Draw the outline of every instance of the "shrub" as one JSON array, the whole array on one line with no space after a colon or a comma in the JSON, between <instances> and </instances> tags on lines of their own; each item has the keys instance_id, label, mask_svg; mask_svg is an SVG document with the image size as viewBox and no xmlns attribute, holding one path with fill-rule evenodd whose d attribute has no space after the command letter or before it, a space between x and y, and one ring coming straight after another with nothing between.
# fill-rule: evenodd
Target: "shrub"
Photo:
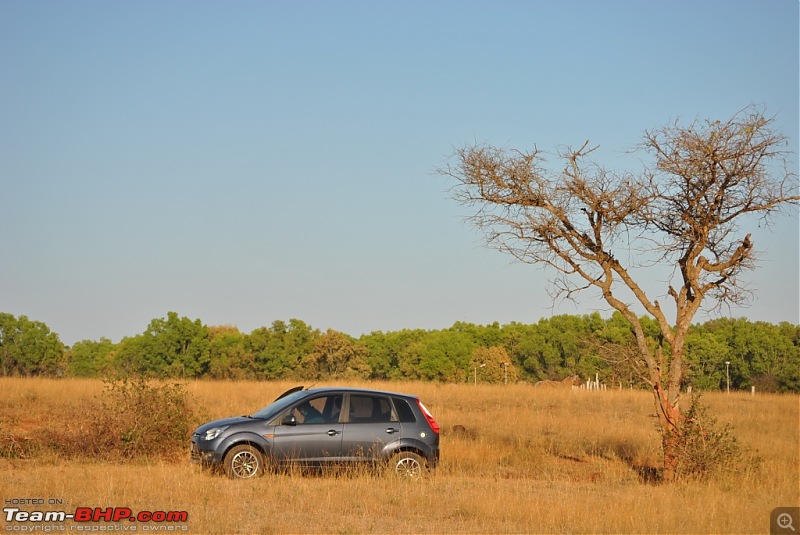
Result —
<instances>
[{"instance_id":1,"label":"shrub","mask_svg":"<svg viewBox=\"0 0 800 535\"><path fill-rule=\"evenodd\" d=\"M732 432L730 424L719 426L716 419L708 413L708 407L702 404L699 395L693 398L682 425L675 436L678 445L676 474L679 479L707 479L718 474L757 468L761 460L757 457L753 456L741 446L737 438Z\"/></svg>"},{"instance_id":2,"label":"shrub","mask_svg":"<svg viewBox=\"0 0 800 535\"><path fill-rule=\"evenodd\" d=\"M128 459L145 456L169 456L184 452L194 418L184 386L178 383L163 383L149 382L142 377L107 380L101 398L93 404L77 409L71 414L65 411L58 426L45 432L42 441L50 448L66 458L83 457L102 459Z\"/></svg>"},{"instance_id":3,"label":"shrub","mask_svg":"<svg viewBox=\"0 0 800 535\"><path fill-rule=\"evenodd\" d=\"M103 401L104 411L118 440L117 446L122 456L127 457L168 454L185 448L189 435L192 416L188 403L188 396L183 385L176 383L149 383L143 378L139 378L108 381L106 385L106 396Z\"/></svg>"}]
</instances>

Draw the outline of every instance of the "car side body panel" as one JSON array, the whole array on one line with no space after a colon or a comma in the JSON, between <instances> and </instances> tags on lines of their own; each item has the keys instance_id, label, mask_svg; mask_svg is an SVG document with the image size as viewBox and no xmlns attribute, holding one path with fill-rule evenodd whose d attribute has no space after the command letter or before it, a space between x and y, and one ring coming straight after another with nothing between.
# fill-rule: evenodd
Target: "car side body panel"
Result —
<instances>
[{"instance_id":1,"label":"car side body panel","mask_svg":"<svg viewBox=\"0 0 800 535\"><path fill-rule=\"evenodd\" d=\"M278 425L273 427L272 446L270 454L274 461L280 464L294 462L322 463L338 461L341 457L342 432L344 425L339 423L315 423L302 425Z\"/></svg>"}]
</instances>

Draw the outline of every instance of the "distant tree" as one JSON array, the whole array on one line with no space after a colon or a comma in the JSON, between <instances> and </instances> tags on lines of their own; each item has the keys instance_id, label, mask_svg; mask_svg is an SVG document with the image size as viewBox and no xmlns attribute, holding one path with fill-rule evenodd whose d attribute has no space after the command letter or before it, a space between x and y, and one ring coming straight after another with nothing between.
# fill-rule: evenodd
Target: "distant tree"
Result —
<instances>
[{"instance_id":1,"label":"distant tree","mask_svg":"<svg viewBox=\"0 0 800 535\"><path fill-rule=\"evenodd\" d=\"M297 376L301 374L301 364L305 358L313 352L315 343L322 334L299 319L292 319L287 323L281 320L275 320L270 328L262 327L254 330L247 338L246 346L248 351L252 353L254 357L257 377L269 379L279 379Z\"/></svg>"},{"instance_id":2,"label":"distant tree","mask_svg":"<svg viewBox=\"0 0 800 535\"><path fill-rule=\"evenodd\" d=\"M563 315L540 319L537 323L532 325L512 324L501 329L502 336L501 343L507 350L514 363L520 367L520 375L534 381L546 379L559 380L577 373L583 376L593 375L604 370L603 365L590 350L591 341L594 331L602 327L604 320L596 313L592 315L577 316Z\"/></svg>"},{"instance_id":3,"label":"distant tree","mask_svg":"<svg viewBox=\"0 0 800 535\"><path fill-rule=\"evenodd\" d=\"M777 328L778 332L777 336L786 341L780 353L776 356L778 360L776 368L776 376L778 384L778 390L784 392L800 392L800 325L793 325L787 322L781 322Z\"/></svg>"},{"instance_id":4,"label":"distant tree","mask_svg":"<svg viewBox=\"0 0 800 535\"><path fill-rule=\"evenodd\" d=\"M545 374L538 379L560 380L579 371L584 377L598 372L596 365L582 366L581 360L587 353L587 340L591 333L592 322L587 321L587 316L563 315L540 319L537 326L546 346L550 349L550 358L546 361Z\"/></svg>"},{"instance_id":5,"label":"distant tree","mask_svg":"<svg viewBox=\"0 0 800 535\"><path fill-rule=\"evenodd\" d=\"M115 356L115 364L120 370L159 377L200 377L208 372L210 334L208 329L199 319L191 320L186 317L180 317L174 312L168 312L167 317L153 319L144 333L135 337L125 338L121 341Z\"/></svg>"},{"instance_id":6,"label":"distant tree","mask_svg":"<svg viewBox=\"0 0 800 535\"><path fill-rule=\"evenodd\" d=\"M473 352L480 344L477 331L471 324L457 323L449 329L428 332L424 340L422 357L418 367L422 378L448 382L464 382L470 374L469 363Z\"/></svg>"},{"instance_id":7,"label":"distant tree","mask_svg":"<svg viewBox=\"0 0 800 535\"><path fill-rule=\"evenodd\" d=\"M522 367L522 363L527 359L531 352L528 340L528 333L531 327L523 323L514 322L503 326L501 330L502 335L501 340L501 344L506 350L512 363L516 366L519 379L527 379L528 375Z\"/></svg>"},{"instance_id":8,"label":"distant tree","mask_svg":"<svg viewBox=\"0 0 800 535\"><path fill-rule=\"evenodd\" d=\"M456 322L447 330L453 332L458 333L478 345L488 347L499 345L502 337L501 329L499 323L495 322L489 325L477 325L472 323L462 322Z\"/></svg>"},{"instance_id":9,"label":"distant tree","mask_svg":"<svg viewBox=\"0 0 800 535\"><path fill-rule=\"evenodd\" d=\"M369 377L371 371L367 361L367 348L362 344L355 341L349 336L334 330L330 329L316 341L313 352L303 360L303 375L312 379L322 378L331 379L365 379Z\"/></svg>"},{"instance_id":10,"label":"distant tree","mask_svg":"<svg viewBox=\"0 0 800 535\"><path fill-rule=\"evenodd\" d=\"M419 378L414 371L415 365L409 363L408 355L415 353L407 350L427 337L427 332L421 329L403 329L403 330L385 333L381 332L374 332L363 336L358 340L364 344L368 351L367 359L372 371L372 378L400 380L404 379Z\"/></svg>"},{"instance_id":11,"label":"distant tree","mask_svg":"<svg viewBox=\"0 0 800 535\"><path fill-rule=\"evenodd\" d=\"M470 369L474 371L478 381L496 384L502 384L507 382L513 384L517 379L517 371L504 347L494 346L492 347L480 347L474 350L470 364Z\"/></svg>"},{"instance_id":12,"label":"distant tree","mask_svg":"<svg viewBox=\"0 0 800 535\"><path fill-rule=\"evenodd\" d=\"M529 334L528 341L529 349L527 358L522 362L525 369L534 380L556 378L560 378L564 375L565 371L562 365L562 354L560 349L556 343L548 338L548 334L552 334L549 324L545 321L538 322Z\"/></svg>"},{"instance_id":13,"label":"distant tree","mask_svg":"<svg viewBox=\"0 0 800 535\"><path fill-rule=\"evenodd\" d=\"M16 375L27 376L50 375L61 375L64 371L66 364L64 357L65 349L57 334L52 332L44 323L30 320L24 315L18 317L5 313L0 313L0 372L3 376Z\"/></svg>"},{"instance_id":14,"label":"distant tree","mask_svg":"<svg viewBox=\"0 0 800 535\"><path fill-rule=\"evenodd\" d=\"M686 337L686 349L687 359L689 363L686 381L694 387L705 390L710 389L717 390L725 386L726 374L726 367L725 362L730 360L730 349L725 339L710 332L704 332L701 326L692 329Z\"/></svg>"},{"instance_id":15,"label":"distant tree","mask_svg":"<svg viewBox=\"0 0 800 535\"><path fill-rule=\"evenodd\" d=\"M681 127L677 122L645 133L640 148L654 159L641 173L615 173L589 160L594 150L587 142L577 149L564 148L557 154L564 166L554 172L547 168L545 154L536 147L529 151L510 151L483 144L467 146L454 152L454 164L438 171L456 180L453 195L458 202L476 209L471 221L485 232L487 243L526 263L546 265L554 271L553 298L575 299L584 290L592 289L631 324L644 379L651 386L661 429L665 480L676 475L680 429L683 424L681 390L686 370L685 348L691 322L701 305L715 308L746 303L749 295L741 276L755 267L755 250L751 234L740 235L739 224L758 218L764 222L800 200L797 194L797 176L788 170L783 149L787 137L773 130L773 119L766 117L760 108L748 107L725 121L705 120ZM670 266L673 276L659 295L669 296L676 313L672 319L641 282L639 274L657 266ZM659 331L654 345L634 307L642 307Z\"/></svg>"},{"instance_id":16,"label":"distant tree","mask_svg":"<svg viewBox=\"0 0 800 535\"><path fill-rule=\"evenodd\" d=\"M763 391L798 391L800 387L800 348L797 342L797 327L786 323L775 325L763 322L751 322L743 318L737 319L721 319L709 322L702 327L706 333L725 341L728 350L732 388L747 388L754 386Z\"/></svg>"},{"instance_id":17,"label":"distant tree","mask_svg":"<svg viewBox=\"0 0 800 535\"><path fill-rule=\"evenodd\" d=\"M210 336L208 351L208 376L218 379L245 379L255 377L255 365L252 353L248 352L245 347L246 337L234 326L224 325L226 326L212 326L208 328Z\"/></svg>"},{"instance_id":18,"label":"distant tree","mask_svg":"<svg viewBox=\"0 0 800 535\"><path fill-rule=\"evenodd\" d=\"M85 340L77 342L66 351L67 369L68 375L79 377L95 377L106 373L112 370L113 366L113 354L117 345L107 338L102 338L98 341Z\"/></svg>"}]
</instances>

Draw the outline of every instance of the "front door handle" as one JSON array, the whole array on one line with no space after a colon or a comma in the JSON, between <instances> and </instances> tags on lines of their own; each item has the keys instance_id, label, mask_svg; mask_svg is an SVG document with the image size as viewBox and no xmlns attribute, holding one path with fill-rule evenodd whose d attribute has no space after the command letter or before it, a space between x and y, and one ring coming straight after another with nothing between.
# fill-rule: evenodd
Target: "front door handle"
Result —
<instances>
[{"instance_id":1,"label":"front door handle","mask_svg":"<svg viewBox=\"0 0 800 535\"><path fill-rule=\"evenodd\" d=\"M342 432L332 429L326 432L330 436L335 436L341 433Z\"/></svg>"}]
</instances>

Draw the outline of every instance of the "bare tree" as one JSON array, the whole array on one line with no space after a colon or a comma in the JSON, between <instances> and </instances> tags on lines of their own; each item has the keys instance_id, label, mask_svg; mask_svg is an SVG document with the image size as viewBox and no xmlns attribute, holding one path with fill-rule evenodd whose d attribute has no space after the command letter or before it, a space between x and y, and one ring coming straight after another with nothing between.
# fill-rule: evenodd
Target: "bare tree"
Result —
<instances>
[{"instance_id":1,"label":"bare tree","mask_svg":"<svg viewBox=\"0 0 800 535\"><path fill-rule=\"evenodd\" d=\"M554 172L546 166L546 155L536 147L529 151L505 150L481 143L456 150L451 164L437 171L458 181L451 191L455 200L476 210L470 220L485 233L487 243L525 263L546 265L556 273L552 284L553 298L575 299L581 291L593 289L631 324L644 380L651 386L661 428L665 480L674 477L678 431L684 422L679 393L687 364L683 348L693 318L704 302L711 308L746 303L749 293L740 276L755 267L756 257L750 233L741 236L738 225L758 220L768 224L776 214L798 204L797 177L787 169L784 136L773 129L773 121L759 107L749 106L724 122L707 120L681 126L677 121L659 129L645 132L638 150L654 158L640 173L615 173L591 161L594 148L587 142L577 149L563 148L555 154L564 167ZM662 290L643 287L642 273L666 265L673 270ZM660 328L659 341L647 337L637 309L652 317ZM672 300L666 311L655 297Z\"/></svg>"}]
</instances>

